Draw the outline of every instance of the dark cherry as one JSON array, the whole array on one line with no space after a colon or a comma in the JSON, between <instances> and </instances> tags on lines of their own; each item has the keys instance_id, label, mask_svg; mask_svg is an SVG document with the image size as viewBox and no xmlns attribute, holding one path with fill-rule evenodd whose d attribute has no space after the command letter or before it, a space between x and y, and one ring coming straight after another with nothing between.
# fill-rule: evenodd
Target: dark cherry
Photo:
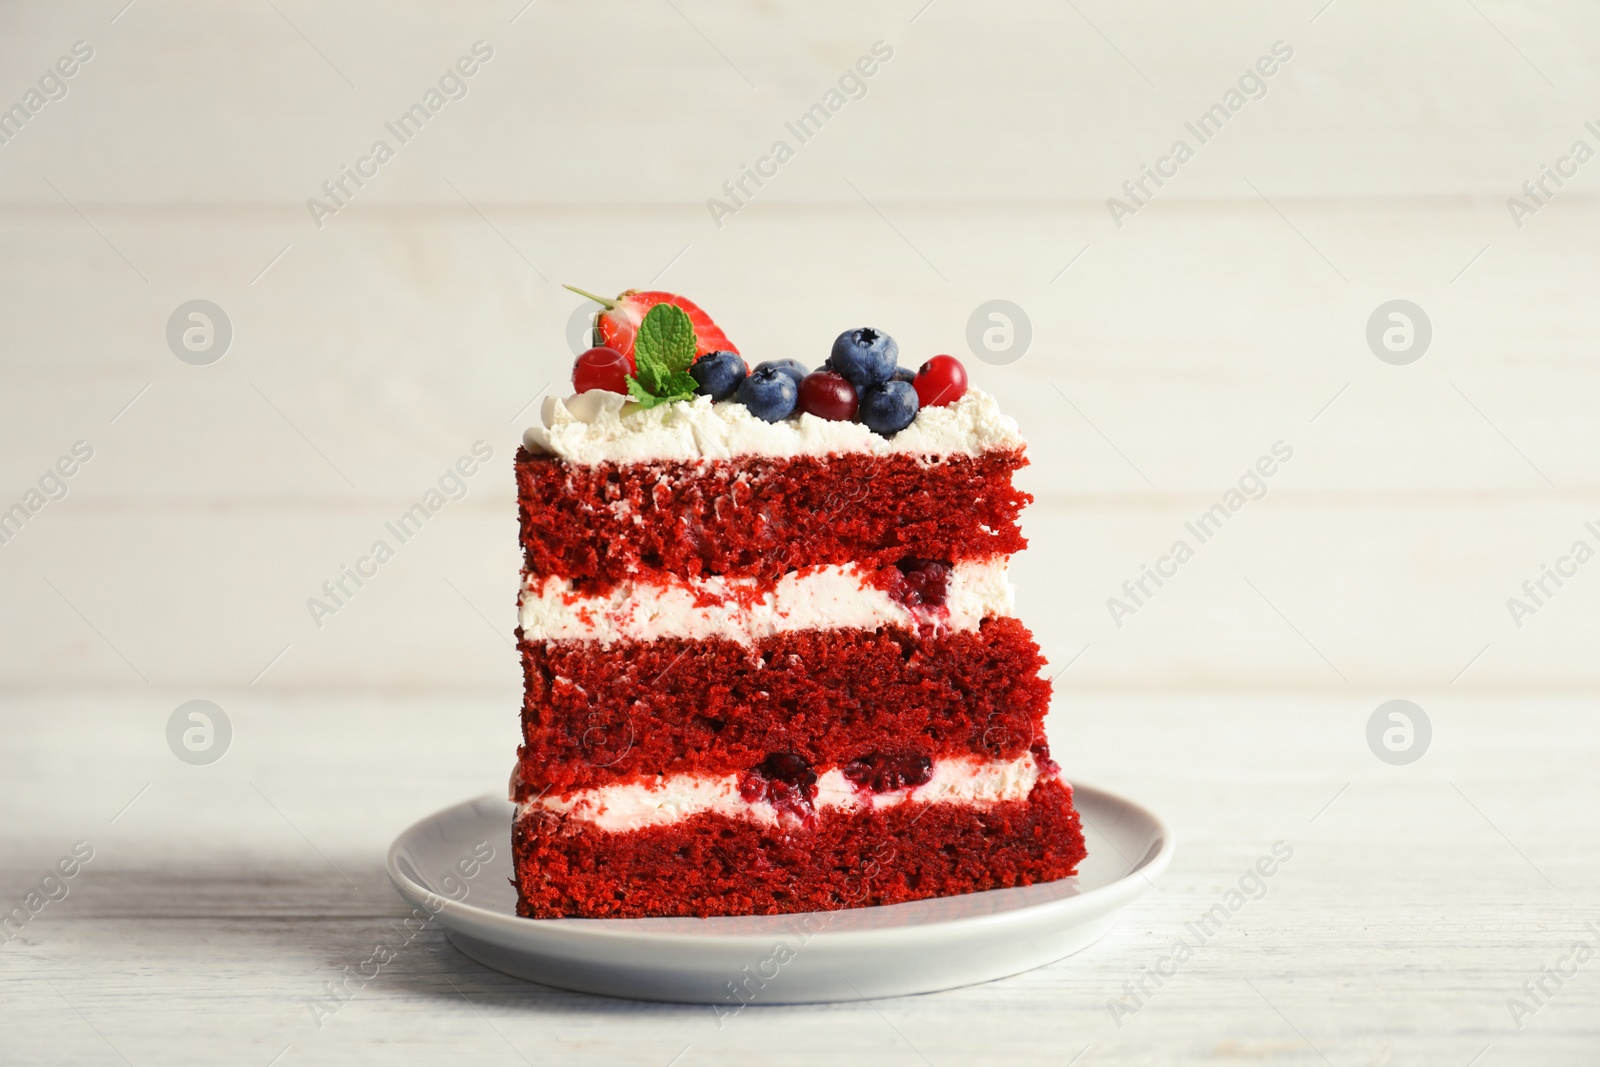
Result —
<instances>
[{"instance_id":1,"label":"dark cherry","mask_svg":"<svg viewBox=\"0 0 1600 1067\"><path fill-rule=\"evenodd\" d=\"M799 383L798 404L801 410L829 421L849 421L855 418L858 406L858 395L856 387L835 371L823 369L807 374Z\"/></svg>"},{"instance_id":2,"label":"dark cherry","mask_svg":"<svg viewBox=\"0 0 1600 1067\"><path fill-rule=\"evenodd\" d=\"M804 819L814 816L814 802L817 777L811 766L804 758L792 753L773 753L741 777L740 789L741 797L748 802L769 801L779 813L789 812Z\"/></svg>"},{"instance_id":3,"label":"dark cherry","mask_svg":"<svg viewBox=\"0 0 1600 1067\"><path fill-rule=\"evenodd\" d=\"M908 558L896 563L899 579L889 591L891 595L909 608L922 607L936 608L944 605L946 601L951 565L943 561Z\"/></svg>"},{"instance_id":4,"label":"dark cherry","mask_svg":"<svg viewBox=\"0 0 1600 1067\"><path fill-rule=\"evenodd\" d=\"M883 793L926 784L932 778L932 762L929 757L916 753L896 755L874 752L845 764L842 772L847 779L860 788L868 789L875 793Z\"/></svg>"}]
</instances>

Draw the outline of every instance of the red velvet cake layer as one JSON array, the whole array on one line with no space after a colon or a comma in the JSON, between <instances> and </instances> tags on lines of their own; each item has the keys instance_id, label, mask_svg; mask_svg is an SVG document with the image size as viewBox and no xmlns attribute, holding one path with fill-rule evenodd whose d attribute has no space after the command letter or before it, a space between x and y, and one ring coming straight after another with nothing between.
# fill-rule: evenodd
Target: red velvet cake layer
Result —
<instances>
[{"instance_id":1,"label":"red velvet cake layer","mask_svg":"<svg viewBox=\"0 0 1600 1067\"><path fill-rule=\"evenodd\" d=\"M1017 516L1032 497L1011 484L1012 473L1027 462L1021 451L992 451L979 456L857 455L581 466L521 450L516 460L522 542L527 569L534 575L568 577L586 589L601 590L624 578L663 573L684 577L714 574L775 580L792 568L854 562L869 571L911 559L955 561L1013 553L1025 547Z\"/></svg>"},{"instance_id":2,"label":"red velvet cake layer","mask_svg":"<svg viewBox=\"0 0 1600 1067\"><path fill-rule=\"evenodd\" d=\"M881 811L827 812L805 827L789 829L713 814L697 814L673 825L612 834L558 815L533 813L515 821L513 851L519 891L518 913L527 917L631 918L676 915L774 914L881 905L1050 881L1072 875L1086 852L1079 820L1066 784L1055 778L1040 781L1027 799L974 807L947 803L903 804Z\"/></svg>"},{"instance_id":3,"label":"red velvet cake layer","mask_svg":"<svg viewBox=\"0 0 1600 1067\"><path fill-rule=\"evenodd\" d=\"M1019 620L1004 617L985 620L978 630L922 637L897 629L804 631L775 635L749 648L727 640L663 640L602 646L585 642L521 643L526 687L521 774L526 795L608 785L646 775L688 772L719 774L743 772L775 753L793 753L817 768L836 766L877 753L896 758L977 756L1005 760L1018 758L1044 736L1042 724L1052 694L1037 644Z\"/></svg>"}]
</instances>

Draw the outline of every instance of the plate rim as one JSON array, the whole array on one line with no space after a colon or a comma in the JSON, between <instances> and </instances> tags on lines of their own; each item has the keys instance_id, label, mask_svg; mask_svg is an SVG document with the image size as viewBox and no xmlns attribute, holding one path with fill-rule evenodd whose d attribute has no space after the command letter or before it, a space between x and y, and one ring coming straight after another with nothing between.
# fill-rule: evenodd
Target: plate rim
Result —
<instances>
[{"instance_id":1,"label":"plate rim","mask_svg":"<svg viewBox=\"0 0 1600 1067\"><path fill-rule=\"evenodd\" d=\"M527 936L572 943L647 939L652 945L702 944L709 938L729 947L744 941L767 943L773 934L769 931L744 933L656 931L621 925L650 920L630 919L536 919L496 911L465 901L453 900L411 879L398 868L398 855L403 841L424 825L447 813L485 801L511 806L509 799L487 792L442 808L410 824L395 837L386 852L385 867L392 885L408 904L442 902L433 917L442 921L445 914L472 926L496 928L521 941ZM938 932L967 930L1023 924L1057 911L1095 910L1104 901L1115 911L1143 892L1134 886L1141 877L1151 882L1168 868L1176 850L1176 837L1168 823L1148 807L1115 792L1083 782L1070 781L1075 796L1081 790L1129 808L1154 824L1152 846L1134 866L1110 883L1071 896L1023 904L988 913L905 925L818 931L812 936L837 944L860 938L890 942L902 937L922 938ZM868 908L798 912L756 917L799 921L811 915L833 916L841 911L863 911L900 905L875 905ZM483 938L469 928L463 933Z\"/></svg>"}]
</instances>

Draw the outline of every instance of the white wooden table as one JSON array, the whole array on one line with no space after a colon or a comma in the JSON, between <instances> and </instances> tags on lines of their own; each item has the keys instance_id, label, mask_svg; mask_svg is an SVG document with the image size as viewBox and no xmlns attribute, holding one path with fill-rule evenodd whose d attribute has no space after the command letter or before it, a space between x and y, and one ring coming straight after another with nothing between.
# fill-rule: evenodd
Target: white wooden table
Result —
<instances>
[{"instance_id":1,"label":"white wooden table","mask_svg":"<svg viewBox=\"0 0 1600 1067\"><path fill-rule=\"evenodd\" d=\"M241 5L111 0L91 5L12 5L0 13L0 107L24 97L81 39L94 53L0 150L0 511L19 501L80 440L94 452L0 549L0 913L20 905L77 842L94 852L0 951L0 1062L871 1064L1077 1063L1592 1064L1600 1055L1600 961L1525 993L1582 938L1600 949L1596 686L1600 567L1579 566L1516 624L1506 603L1600 524L1594 162L1584 165L1517 227L1505 202L1593 133L1600 15L1585 5L1176 5L760 5L659 4ZM1031 548L1015 566L1020 608L1060 674L1050 730L1069 776L1124 792L1165 814L1181 838L1175 866L1104 941L1076 958L999 984L877 1004L751 1008L719 1028L709 1009L616 1002L528 986L470 964L430 929L319 1027L307 1003L371 953L404 910L381 870L394 833L431 810L503 786L515 744L519 673L509 636L517 555L509 457L541 391L563 385L573 299L559 281L601 289L656 284L699 298L748 353L816 360L839 329L871 321L895 334L908 358L965 348L969 315L985 299L1013 300L1032 321L1033 347L1007 367L967 361L1033 441ZM305 604L479 440L495 459L357 594L318 627ZM494 54L320 229L305 206L480 39ZM1294 54L1120 229L1105 207L1279 40ZM1106 606L1280 440L1294 457L1120 627ZM705 206L882 40L894 55L719 228ZM192 698L223 706L234 734L220 762L188 766L167 748L168 717ZM1433 740L1419 762L1391 766L1367 747L1368 716L1396 697L1425 708ZM1364 336L1373 309L1400 298L1425 309L1433 342L1411 365L1380 362ZM197 298L223 307L233 340L209 366L179 361L164 335L174 309ZM1278 843L1293 855L1202 944L1190 929Z\"/></svg>"}]
</instances>

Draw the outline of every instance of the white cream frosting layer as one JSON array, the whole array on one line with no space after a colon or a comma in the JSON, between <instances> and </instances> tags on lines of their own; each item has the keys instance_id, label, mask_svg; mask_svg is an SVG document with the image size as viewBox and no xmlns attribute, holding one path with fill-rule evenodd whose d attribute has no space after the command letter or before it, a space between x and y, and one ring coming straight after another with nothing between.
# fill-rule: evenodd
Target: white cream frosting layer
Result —
<instances>
[{"instance_id":1,"label":"white cream frosting layer","mask_svg":"<svg viewBox=\"0 0 1600 1067\"><path fill-rule=\"evenodd\" d=\"M543 797L519 804L519 815L543 810L590 823L607 832L625 832L672 824L697 814L712 813L773 825L795 816L781 815L767 800L747 801L740 795L738 775L714 776L683 774L657 778L651 782L609 786L576 792L564 797ZM906 803L945 803L978 806L1026 798L1042 775L1037 761L1031 752L1014 761L986 761L968 757L935 761L929 783L879 795L858 789L836 767L819 776L814 804L817 812L883 809Z\"/></svg>"},{"instance_id":2,"label":"white cream frosting layer","mask_svg":"<svg viewBox=\"0 0 1600 1067\"><path fill-rule=\"evenodd\" d=\"M1014 611L1014 590L1008 578L1006 556L962 562L951 568L944 609L910 608L864 580L854 564L820 566L790 573L758 595L755 580L714 577L659 584L623 583L596 597L574 594L570 580L554 576L540 580L525 576L519 599L520 623L525 637L531 641L584 640L610 644L619 640L647 641L663 638L699 639L721 637L747 645L780 632L897 626L912 629L926 626L957 631L975 630L985 617L1010 616Z\"/></svg>"},{"instance_id":3,"label":"white cream frosting layer","mask_svg":"<svg viewBox=\"0 0 1600 1067\"><path fill-rule=\"evenodd\" d=\"M574 465L727 459L737 456L789 457L855 453L870 454L977 455L990 450L1024 447L1015 421L1001 413L993 396L971 388L955 404L921 409L912 424L891 438L878 435L861 423L829 421L804 412L773 424L757 419L745 406L732 400L714 404L707 396L645 408L618 394L597 389L565 398L547 397L542 405L542 424L525 430L524 443L530 450L554 453Z\"/></svg>"}]
</instances>

